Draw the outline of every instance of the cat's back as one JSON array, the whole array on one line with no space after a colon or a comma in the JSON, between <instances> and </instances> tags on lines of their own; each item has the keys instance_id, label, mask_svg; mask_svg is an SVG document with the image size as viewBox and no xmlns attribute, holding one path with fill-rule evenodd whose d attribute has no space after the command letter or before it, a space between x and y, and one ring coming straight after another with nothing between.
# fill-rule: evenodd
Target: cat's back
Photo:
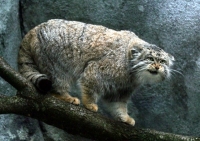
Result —
<instances>
[{"instance_id":1,"label":"cat's back","mask_svg":"<svg viewBox=\"0 0 200 141\"><path fill-rule=\"evenodd\" d=\"M93 42L94 38L89 35L96 35L104 29L106 27L89 25L81 22L61 20L59 19L53 19L55 20L50 20L37 26L28 32L25 36L21 44L19 52L19 57L18 59L19 63L27 62L36 63L39 70L43 73L50 71L56 68L61 69L71 68L79 64L78 70L81 70L87 61L99 56L103 52L99 51L100 52L94 51L97 53L92 52L91 45L87 45Z\"/></svg>"},{"instance_id":2,"label":"cat's back","mask_svg":"<svg viewBox=\"0 0 200 141\"><path fill-rule=\"evenodd\" d=\"M88 63L90 61L94 60L98 60L109 54L109 52L117 52L118 48L128 46L127 38L131 38L130 34L124 31L116 31L102 26L83 23L82 22L61 20L59 19L53 19L55 20L50 20L37 26L28 32L28 33L24 38L22 42L21 47L19 58L19 62L23 60L23 56L30 55L38 67L42 72L47 72L54 68L61 69L65 69L74 68L76 69L72 71L76 73L76 74L81 72Z\"/></svg>"}]
</instances>

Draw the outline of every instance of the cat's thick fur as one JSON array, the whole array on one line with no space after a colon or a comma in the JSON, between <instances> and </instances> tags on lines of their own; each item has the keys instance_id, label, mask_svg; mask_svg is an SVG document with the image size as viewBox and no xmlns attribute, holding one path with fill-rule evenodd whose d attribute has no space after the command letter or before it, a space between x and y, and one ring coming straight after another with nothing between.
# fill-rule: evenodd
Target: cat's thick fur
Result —
<instances>
[{"instance_id":1,"label":"cat's thick fur","mask_svg":"<svg viewBox=\"0 0 200 141\"><path fill-rule=\"evenodd\" d=\"M127 101L134 89L140 85L146 83L158 82L170 77L170 66L172 66L173 57L158 47L148 43L136 36L133 32L125 31L116 31L105 27L78 22L55 19L41 24L32 29L24 38L19 51L18 63L20 73L36 85L40 90L48 91L52 81L52 89L49 91L57 97L71 103L78 105L80 104L79 99L70 95L70 87L75 84L79 87L81 92L83 105L88 109L96 112L98 109L96 102L101 97L107 107L107 109L113 117L134 126L135 122L127 113Z\"/></svg>"}]
</instances>

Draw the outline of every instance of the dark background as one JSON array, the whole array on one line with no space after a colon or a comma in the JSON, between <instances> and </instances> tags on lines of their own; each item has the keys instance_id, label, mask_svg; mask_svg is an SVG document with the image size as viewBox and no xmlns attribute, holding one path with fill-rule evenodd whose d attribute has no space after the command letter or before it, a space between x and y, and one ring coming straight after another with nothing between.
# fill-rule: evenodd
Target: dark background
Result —
<instances>
[{"instance_id":1,"label":"dark background","mask_svg":"<svg viewBox=\"0 0 200 141\"><path fill-rule=\"evenodd\" d=\"M176 60L174 68L183 74L173 73L171 80L155 85L146 85L136 91L132 97L129 106L130 115L136 119L136 127L147 128L184 135L200 136L200 58L200 0L169 0L165 1L161 0L0 0L0 55L4 57L13 68L17 69L17 54L20 43L23 37L30 29L39 24L53 18L60 18L68 20L73 20L102 25L117 30L129 30L134 32L141 38L150 43L156 44L174 56ZM31 140L41 141L46 140L55 141L68 140L72 141L85 139L70 135L58 129L32 119L15 115L0 115L0 140L4 141ZM13 95L17 92L11 86L0 78L0 93L9 95Z\"/></svg>"}]
</instances>

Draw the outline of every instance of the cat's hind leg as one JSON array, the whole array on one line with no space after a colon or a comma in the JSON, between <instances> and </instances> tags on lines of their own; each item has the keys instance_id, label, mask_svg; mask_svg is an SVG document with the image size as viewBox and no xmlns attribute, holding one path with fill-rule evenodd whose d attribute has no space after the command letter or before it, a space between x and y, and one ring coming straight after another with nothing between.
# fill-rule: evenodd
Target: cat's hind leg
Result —
<instances>
[{"instance_id":1,"label":"cat's hind leg","mask_svg":"<svg viewBox=\"0 0 200 141\"><path fill-rule=\"evenodd\" d=\"M97 87L97 78L95 77L99 76L97 69L97 65L96 62L91 61L88 65L84 70L84 72L79 80L80 90L81 90L82 102L85 108L91 111L96 112L98 111L98 105L96 103L98 99L99 96L96 94L95 89L99 89Z\"/></svg>"},{"instance_id":2,"label":"cat's hind leg","mask_svg":"<svg viewBox=\"0 0 200 141\"><path fill-rule=\"evenodd\" d=\"M85 107L86 108L91 111L96 112L98 111L98 105L96 104L98 96L93 92L92 91L91 89L85 86L81 86L82 98L82 102Z\"/></svg>"},{"instance_id":3,"label":"cat's hind leg","mask_svg":"<svg viewBox=\"0 0 200 141\"><path fill-rule=\"evenodd\" d=\"M71 96L69 91L70 89L71 83L68 82L70 81L65 81L68 79L59 79L59 76L55 76L53 84L53 90L49 93L52 95L57 98L61 100L63 100L67 102L75 105L79 105L80 104L80 100L76 97Z\"/></svg>"}]
</instances>

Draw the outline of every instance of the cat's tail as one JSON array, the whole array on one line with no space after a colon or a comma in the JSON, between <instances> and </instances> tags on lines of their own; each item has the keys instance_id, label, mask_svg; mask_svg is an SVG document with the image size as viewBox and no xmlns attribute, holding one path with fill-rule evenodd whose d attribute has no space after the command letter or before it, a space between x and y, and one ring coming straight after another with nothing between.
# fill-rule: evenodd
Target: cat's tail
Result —
<instances>
[{"instance_id":1,"label":"cat's tail","mask_svg":"<svg viewBox=\"0 0 200 141\"><path fill-rule=\"evenodd\" d=\"M52 82L48 79L47 75L43 74L42 74L37 70L37 66L35 63L34 58L33 60L33 55L31 51L33 49L34 45L33 45L34 43L33 38L35 38L38 36L35 36L33 32L29 32L25 37L22 42L19 50L18 59L18 69L21 74L35 85L37 89L41 90L40 91L45 93L50 90L52 86Z\"/></svg>"}]
</instances>

